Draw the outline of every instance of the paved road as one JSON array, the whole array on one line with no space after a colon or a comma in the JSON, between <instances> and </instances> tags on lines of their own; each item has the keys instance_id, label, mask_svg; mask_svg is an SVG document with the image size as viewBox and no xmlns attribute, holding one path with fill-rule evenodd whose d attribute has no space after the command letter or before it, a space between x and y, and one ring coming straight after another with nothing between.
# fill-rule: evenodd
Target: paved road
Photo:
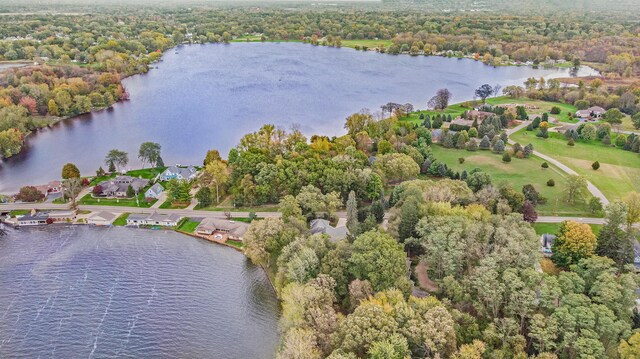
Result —
<instances>
[{"instance_id":1,"label":"paved road","mask_svg":"<svg viewBox=\"0 0 640 359\"><path fill-rule=\"evenodd\" d=\"M558 161L551 157L534 150L533 154L554 165L566 173L570 175L579 175L579 174L567 166ZM594 185L589 181L587 181L587 188L591 194L595 197L600 199L603 206L607 206L610 202L602 192ZM526 121L513 128L506 131L507 135L509 136L525 127L531 122ZM516 142L509 138L508 143L513 145Z\"/></svg>"}]
</instances>

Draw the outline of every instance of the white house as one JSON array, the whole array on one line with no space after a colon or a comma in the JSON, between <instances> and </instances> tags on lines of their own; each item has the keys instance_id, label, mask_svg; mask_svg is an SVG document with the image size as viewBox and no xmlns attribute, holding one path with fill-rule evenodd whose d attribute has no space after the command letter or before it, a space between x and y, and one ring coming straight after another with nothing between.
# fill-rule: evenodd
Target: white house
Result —
<instances>
[{"instance_id":1,"label":"white house","mask_svg":"<svg viewBox=\"0 0 640 359\"><path fill-rule=\"evenodd\" d=\"M90 224L102 226L107 226L112 224L113 222L117 217L117 215L113 214L113 213L101 211L93 214L89 217L87 219L87 223Z\"/></svg>"},{"instance_id":2,"label":"white house","mask_svg":"<svg viewBox=\"0 0 640 359\"><path fill-rule=\"evenodd\" d=\"M195 179L197 172L196 168L192 166L184 167L173 166L169 166L166 170L159 175L159 179L162 181L168 181L172 179L183 180L190 180Z\"/></svg>"},{"instance_id":3,"label":"white house","mask_svg":"<svg viewBox=\"0 0 640 359\"><path fill-rule=\"evenodd\" d=\"M145 193L145 198L151 198L158 199L160 195L160 194L164 192L164 188L160 183L156 183L148 189Z\"/></svg>"},{"instance_id":4,"label":"white house","mask_svg":"<svg viewBox=\"0 0 640 359\"><path fill-rule=\"evenodd\" d=\"M142 225L161 226L170 227L177 226L178 223L183 217L177 214L162 214L155 212L151 214L130 214L126 221L128 225L133 225L138 226Z\"/></svg>"}]
</instances>

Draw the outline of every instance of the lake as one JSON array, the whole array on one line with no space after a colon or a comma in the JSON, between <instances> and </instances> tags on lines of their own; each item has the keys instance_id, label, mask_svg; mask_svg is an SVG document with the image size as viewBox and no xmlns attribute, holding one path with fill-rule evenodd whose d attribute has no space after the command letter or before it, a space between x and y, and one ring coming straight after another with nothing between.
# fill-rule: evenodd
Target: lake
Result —
<instances>
[{"instance_id":1,"label":"lake","mask_svg":"<svg viewBox=\"0 0 640 359\"><path fill-rule=\"evenodd\" d=\"M163 147L163 159L166 164L201 164L207 149L218 149L224 157L244 134L258 130L262 124L270 123L287 128L296 123L305 134L339 135L344 133L344 118L364 108L376 111L386 102L411 103L417 108L426 108L426 102L440 88L448 88L453 94L453 102L471 99L476 88L485 83L506 85L521 84L528 78L569 76L569 69L535 69L528 67L490 67L474 60L416 56L398 56L296 43L233 43L184 46L168 51L160 62L149 73L125 78L124 84L130 94L130 101L118 103L109 109L63 121L29 137L24 151L0 164L0 193L15 191L25 184L42 184L59 177L63 163L74 162L86 176L94 174L109 150L116 148L129 152L131 168L138 166L137 149L143 141L159 142ZM592 70L585 68L582 74L592 74Z\"/></svg>"},{"instance_id":2,"label":"lake","mask_svg":"<svg viewBox=\"0 0 640 359\"><path fill-rule=\"evenodd\" d=\"M277 327L279 304L263 270L253 265L239 252L233 249L173 232L122 228L98 228L86 226L49 226L45 228L24 228L9 231L9 236L0 238L0 358L101 358L112 357L145 358L223 358L227 359L272 358L278 341Z\"/></svg>"}]
</instances>

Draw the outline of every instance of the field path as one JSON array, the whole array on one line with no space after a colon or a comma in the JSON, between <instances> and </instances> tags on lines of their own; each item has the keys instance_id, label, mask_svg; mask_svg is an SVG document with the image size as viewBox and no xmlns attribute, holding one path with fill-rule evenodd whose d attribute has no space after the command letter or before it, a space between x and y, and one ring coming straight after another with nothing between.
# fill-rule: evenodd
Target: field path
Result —
<instances>
[{"instance_id":1,"label":"field path","mask_svg":"<svg viewBox=\"0 0 640 359\"><path fill-rule=\"evenodd\" d=\"M579 176L579 174L567 166L563 164L557 160L547 155L543 154L539 152L534 149L533 154L554 165L565 172L570 175L574 175ZM602 192L594 185L589 181L587 181L587 188L591 194L595 197L600 199L603 206L607 206L610 202ZM519 125L511 129L506 130L507 135L509 136L518 131L526 127L531 121L524 121ZM508 143L512 145L516 142L509 138Z\"/></svg>"}]
</instances>

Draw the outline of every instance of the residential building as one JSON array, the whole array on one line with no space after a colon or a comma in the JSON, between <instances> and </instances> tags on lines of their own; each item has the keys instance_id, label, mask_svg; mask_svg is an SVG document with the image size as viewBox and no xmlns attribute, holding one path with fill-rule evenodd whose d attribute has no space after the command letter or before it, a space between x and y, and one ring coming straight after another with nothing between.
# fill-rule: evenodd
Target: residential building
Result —
<instances>
[{"instance_id":1,"label":"residential building","mask_svg":"<svg viewBox=\"0 0 640 359\"><path fill-rule=\"evenodd\" d=\"M49 219L54 223L65 222L71 222L75 220L76 218L76 212L75 210L71 210L69 211L54 211L48 212Z\"/></svg>"},{"instance_id":2,"label":"residential building","mask_svg":"<svg viewBox=\"0 0 640 359\"><path fill-rule=\"evenodd\" d=\"M196 233L200 235L209 236L214 236L219 235L221 241L226 235L227 239L242 241L243 237L249 226L247 223L223 219L209 218L204 218L196 228Z\"/></svg>"},{"instance_id":3,"label":"residential building","mask_svg":"<svg viewBox=\"0 0 640 359\"><path fill-rule=\"evenodd\" d=\"M151 214L130 214L126 221L128 225L133 225L138 226L142 225L159 226L163 226L170 227L177 226L178 223L183 217L177 214L162 214L155 212Z\"/></svg>"},{"instance_id":4,"label":"residential building","mask_svg":"<svg viewBox=\"0 0 640 359\"><path fill-rule=\"evenodd\" d=\"M540 238L541 245L541 249L540 249L544 256L548 256L547 257L552 255L552 250L553 246L556 236L552 234L542 234Z\"/></svg>"},{"instance_id":5,"label":"residential building","mask_svg":"<svg viewBox=\"0 0 640 359\"><path fill-rule=\"evenodd\" d=\"M127 191L130 185L136 193L148 185L149 180L141 178L137 178L129 176L117 176L117 177L102 182L98 184L102 189L100 196L105 197L127 197Z\"/></svg>"},{"instance_id":6,"label":"residential building","mask_svg":"<svg viewBox=\"0 0 640 359\"><path fill-rule=\"evenodd\" d=\"M315 219L310 222L310 230L309 230L311 234L316 234L318 233L327 234L332 242L336 242L340 240L344 239L348 236L349 232L345 224L340 224L335 227L331 226L330 221L323 219Z\"/></svg>"},{"instance_id":7,"label":"residential building","mask_svg":"<svg viewBox=\"0 0 640 359\"><path fill-rule=\"evenodd\" d=\"M599 118L604 115L606 111L601 107L598 106L594 106L584 110L578 110L575 114L576 118L587 119Z\"/></svg>"},{"instance_id":8,"label":"residential building","mask_svg":"<svg viewBox=\"0 0 640 359\"><path fill-rule=\"evenodd\" d=\"M164 192L164 188L160 183L156 183L148 189L145 193L145 198L151 198L158 199L160 195Z\"/></svg>"},{"instance_id":9,"label":"residential building","mask_svg":"<svg viewBox=\"0 0 640 359\"><path fill-rule=\"evenodd\" d=\"M117 217L117 215L113 213L109 212L102 211L100 212L94 213L90 216L87 219L87 223L90 224L101 226L107 226L112 224L113 222Z\"/></svg>"},{"instance_id":10,"label":"residential building","mask_svg":"<svg viewBox=\"0 0 640 359\"><path fill-rule=\"evenodd\" d=\"M191 180L196 178L197 172L196 168L192 166L182 167L174 166L170 166L158 176L161 181L168 181L172 179L183 180Z\"/></svg>"},{"instance_id":11,"label":"residential building","mask_svg":"<svg viewBox=\"0 0 640 359\"><path fill-rule=\"evenodd\" d=\"M50 224L57 223L66 223L74 221L76 217L76 210L64 211L38 211L34 209L29 214L21 216L16 217L16 221L11 221L20 226L30 226Z\"/></svg>"}]
</instances>

